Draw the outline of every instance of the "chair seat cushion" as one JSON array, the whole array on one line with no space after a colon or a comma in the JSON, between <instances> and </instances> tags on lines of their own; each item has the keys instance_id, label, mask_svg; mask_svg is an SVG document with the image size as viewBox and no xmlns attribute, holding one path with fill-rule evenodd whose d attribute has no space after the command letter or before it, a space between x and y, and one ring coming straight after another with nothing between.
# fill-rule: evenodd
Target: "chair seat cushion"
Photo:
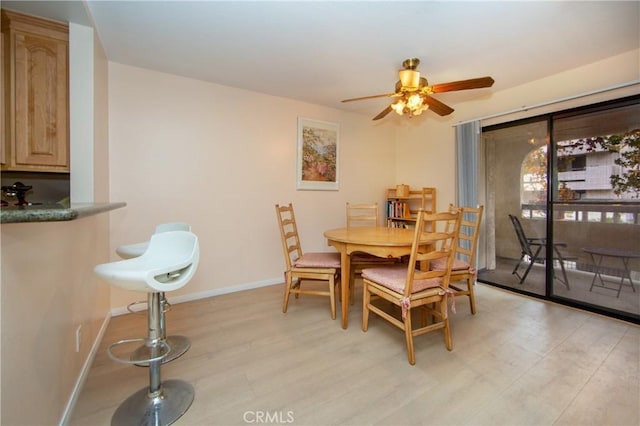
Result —
<instances>
[{"instance_id":1,"label":"chair seat cushion","mask_svg":"<svg viewBox=\"0 0 640 426\"><path fill-rule=\"evenodd\" d=\"M362 271L362 277L369 280L384 286L398 293L403 293L407 279L407 267L400 265L398 267L394 266L374 268L367 268ZM416 279L413 283L412 294L426 289L440 287L442 283L442 278L432 278L430 279Z\"/></svg>"},{"instance_id":2,"label":"chair seat cushion","mask_svg":"<svg viewBox=\"0 0 640 426\"><path fill-rule=\"evenodd\" d=\"M329 252L309 252L311 253L306 253L301 257L295 261L294 266L302 268L335 268L339 269L341 265L339 253Z\"/></svg>"},{"instance_id":3,"label":"chair seat cushion","mask_svg":"<svg viewBox=\"0 0 640 426\"><path fill-rule=\"evenodd\" d=\"M452 271L462 270L466 270L470 268L470 264L468 262L458 259L454 259L452 267ZM433 270L444 270L446 266L446 258L441 258L435 260L431 262L430 267Z\"/></svg>"}]
</instances>

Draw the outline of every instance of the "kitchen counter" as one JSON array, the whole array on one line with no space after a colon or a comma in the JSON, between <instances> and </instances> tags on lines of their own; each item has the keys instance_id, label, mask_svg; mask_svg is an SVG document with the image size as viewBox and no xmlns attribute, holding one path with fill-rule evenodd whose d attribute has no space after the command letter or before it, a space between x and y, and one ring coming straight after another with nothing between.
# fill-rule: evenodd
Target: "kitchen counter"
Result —
<instances>
[{"instance_id":1,"label":"kitchen counter","mask_svg":"<svg viewBox=\"0 0 640 426\"><path fill-rule=\"evenodd\" d=\"M23 207L9 206L0 208L0 223L16 223L39 222L69 221L125 207L127 203L121 202L115 202L113 203L73 203L69 206L65 206L58 204L54 204L32 205Z\"/></svg>"}]
</instances>

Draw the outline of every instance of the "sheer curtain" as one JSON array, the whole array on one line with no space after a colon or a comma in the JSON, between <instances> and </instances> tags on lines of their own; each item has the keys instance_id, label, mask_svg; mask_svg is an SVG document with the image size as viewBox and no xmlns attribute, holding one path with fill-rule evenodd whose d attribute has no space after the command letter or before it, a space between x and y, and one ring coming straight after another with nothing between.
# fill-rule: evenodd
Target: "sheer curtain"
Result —
<instances>
[{"instance_id":1,"label":"sheer curtain","mask_svg":"<svg viewBox=\"0 0 640 426\"><path fill-rule=\"evenodd\" d=\"M477 250L476 267L495 269L495 255L491 254L496 252L491 247L495 247L495 229L494 210L484 195L480 193L480 188L485 188L485 182L479 182L480 170L484 170L481 146L481 130L480 121L472 121L455 126L456 142L456 205L461 206L470 206L474 207L485 203L483 222L481 226L481 232Z\"/></svg>"},{"instance_id":2,"label":"sheer curtain","mask_svg":"<svg viewBox=\"0 0 640 426\"><path fill-rule=\"evenodd\" d=\"M458 206L469 206L474 207L478 205L478 159L480 132L480 125L479 121L475 121L456 126L456 155L457 187L456 202Z\"/></svg>"}]
</instances>

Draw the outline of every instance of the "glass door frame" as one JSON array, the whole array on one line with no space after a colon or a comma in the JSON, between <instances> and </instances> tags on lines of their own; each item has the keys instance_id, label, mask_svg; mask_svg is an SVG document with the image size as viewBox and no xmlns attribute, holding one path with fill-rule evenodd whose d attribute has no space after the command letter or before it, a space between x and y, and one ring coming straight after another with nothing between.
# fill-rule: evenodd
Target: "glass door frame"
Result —
<instances>
[{"instance_id":1,"label":"glass door frame","mask_svg":"<svg viewBox=\"0 0 640 426\"><path fill-rule=\"evenodd\" d=\"M545 225L546 235L545 284L545 294L541 295L497 283L488 283L508 290L551 301L572 307L635 323L640 325L640 316L630 312L622 312L602 306L560 296L554 291L554 276L553 251L555 234L554 229L555 206L559 201L554 198L557 193L559 181L556 171L557 157L557 142L553 137L555 120L575 115L606 110L633 104L638 104L640 100L640 94L629 97L571 109L527 118L511 122L482 127L482 133L507 127L516 126L539 121L545 121L547 126L547 165L546 210ZM522 214L522 207L518 213Z\"/></svg>"}]
</instances>

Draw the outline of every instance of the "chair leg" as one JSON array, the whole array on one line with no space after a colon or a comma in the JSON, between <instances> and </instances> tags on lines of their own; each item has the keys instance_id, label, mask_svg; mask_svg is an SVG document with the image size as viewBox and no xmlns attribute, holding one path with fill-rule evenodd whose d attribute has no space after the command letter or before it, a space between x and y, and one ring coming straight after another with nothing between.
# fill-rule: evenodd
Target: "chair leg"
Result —
<instances>
[{"instance_id":1,"label":"chair leg","mask_svg":"<svg viewBox=\"0 0 640 426\"><path fill-rule=\"evenodd\" d=\"M368 290L368 286L365 280L363 280L363 299L362 322L362 332L366 332L368 328L369 312L368 306L370 302L370 294Z\"/></svg>"},{"instance_id":2,"label":"chair leg","mask_svg":"<svg viewBox=\"0 0 640 426\"><path fill-rule=\"evenodd\" d=\"M468 277L467 280L468 291L469 293L470 308L472 315L476 315L476 309L475 296L474 289L475 281L474 277Z\"/></svg>"},{"instance_id":3,"label":"chair leg","mask_svg":"<svg viewBox=\"0 0 640 426\"><path fill-rule=\"evenodd\" d=\"M291 287L291 273L289 272L285 272L285 290L283 304L282 310L285 314L287 311Z\"/></svg>"},{"instance_id":4,"label":"chair leg","mask_svg":"<svg viewBox=\"0 0 640 426\"><path fill-rule=\"evenodd\" d=\"M522 284L526 278L533 264L533 262L529 262L529 263L523 275L519 275L521 274L517 272L524 259L526 255L526 254L523 253L521 258L520 258L513 271L512 270L512 274L516 276L519 280L519 284Z\"/></svg>"},{"instance_id":5,"label":"chair leg","mask_svg":"<svg viewBox=\"0 0 640 426\"><path fill-rule=\"evenodd\" d=\"M512 272L512 274L516 275L519 279L520 278L517 272L517 271L521 264L525 256L525 253L522 253L520 258L514 268Z\"/></svg>"},{"instance_id":6,"label":"chair leg","mask_svg":"<svg viewBox=\"0 0 640 426\"><path fill-rule=\"evenodd\" d=\"M568 279L564 265L564 264L563 260L559 260L563 277L563 280L560 281L566 286L567 290L570 290Z\"/></svg>"},{"instance_id":7,"label":"chair leg","mask_svg":"<svg viewBox=\"0 0 640 426\"><path fill-rule=\"evenodd\" d=\"M446 297L440 302L439 301L441 315L441 319L444 324L444 339L445 345L448 351L451 351L453 347L449 321L447 308L448 296L444 296Z\"/></svg>"},{"instance_id":8,"label":"chair leg","mask_svg":"<svg viewBox=\"0 0 640 426\"><path fill-rule=\"evenodd\" d=\"M350 272L351 276L349 282L350 300L350 304L353 305L355 304L355 279L356 275L354 269L352 268Z\"/></svg>"},{"instance_id":9,"label":"chair leg","mask_svg":"<svg viewBox=\"0 0 640 426\"><path fill-rule=\"evenodd\" d=\"M520 282L520 284L522 284L526 278L532 267L537 260L543 247L544 246L540 245L535 252L531 258L528 266Z\"/></svg>"},{"instance_id":10,"label":"chair leg","mask_svg":"<svg viewBox=\"0 0 640 426\"><path fill-rule=\"evenodd\" d=\"M408 361L411 365L415 365L415 357L413 339L412 328L411 315L411 311L409 308L407 311L406 317L404 320L404 326L405 336L407 347L407 351Z\"/></svg>"},{"instance_id":11,"label":"chair leg","mask_svg":"<svg viewBox=\"0 0 640 426\"><path fill-rule=\"evenodd\" d=\"M331 276L329 280L330 301L331 307L331 316L332 320L336 320L336 313L335 292L335 276Z\"/></svg>"},{"instance_id":12,"label":"chair leg","mask_svg":"<svg viewBox=\"0 0 640 426\"><path fill-rule=\"evenodd\" d=\"M529 263L523 275L521 277L517 272L517 271L521 263L528 254L523 251L520 259L516 265L516 266L512 272L514 274L520 279L519 283L522 284L525 280L533 265L536 261L544 245L538 245L536 252L532 256L530 255Z\"/></svg>"},{"instance_id":13,"label":"chair leg","mask_svg":"<svg viewBox=\"0 0 640 426\"><path fill-rule=\"evenodd\" d=\"M530 261L524 273L520 279L519 283L522 284L523 284L534 263L535 263L535 259L530 259Z\"/></svg>"}]
</instances>

